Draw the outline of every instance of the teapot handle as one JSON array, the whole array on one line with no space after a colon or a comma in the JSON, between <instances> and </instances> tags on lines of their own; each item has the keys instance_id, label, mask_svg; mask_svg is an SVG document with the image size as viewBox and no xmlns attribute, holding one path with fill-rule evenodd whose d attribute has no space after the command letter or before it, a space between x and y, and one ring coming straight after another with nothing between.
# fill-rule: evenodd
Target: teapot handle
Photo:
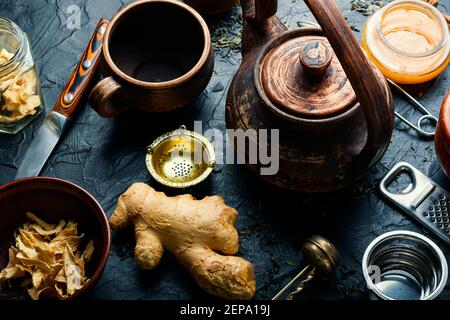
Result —
<instances>
[{"instance_id":1,"label":"teapot handle","mask_svg":"<svg viewBox=\"0 0 450 320\"><path fill-rule=\"evenodd\" d=\"M305 0L305 2L321 26L324 34L328 39L348 78L362 107L367 125L368 132L366 144L359 157L360 164L366 166L372 166L384 152L389 144L393 126L393 108L392 97L388 86L385 80L381 77L377 76L370 62L363 51L336 3L335 0Z\"/></svg>"},{"instance_id":2,"label":"teapot handle","mask_svg":"<svg viewBox=\"0 0 450 320\"><path fill-rule=\"evenodd\" d=\"M244 18L248 21L254 21L259 24L263 23L271 17L275 15L277 11L277 0L241 0L241 5L243 9L243 14Z\"/></svg>"}]
</instances>

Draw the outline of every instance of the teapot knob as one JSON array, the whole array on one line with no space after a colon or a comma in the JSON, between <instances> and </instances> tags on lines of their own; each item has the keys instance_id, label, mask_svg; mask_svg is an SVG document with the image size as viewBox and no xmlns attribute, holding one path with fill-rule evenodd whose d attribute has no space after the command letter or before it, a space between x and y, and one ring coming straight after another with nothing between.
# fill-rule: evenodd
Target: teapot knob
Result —
<instances>
[{"instance_id":1,"label":"teapot knob","mask_svg":"<svg viewBox=\"0 0 450 320\"><path fill-rule=\"evenodd\" d=\"M305 72L312 76L317 78L321 78L326 72L331 63L333 57L333 53L328 45L321 41L312 41L307 43L300 54L300 62Z\"/></svg>"}]
</instances>

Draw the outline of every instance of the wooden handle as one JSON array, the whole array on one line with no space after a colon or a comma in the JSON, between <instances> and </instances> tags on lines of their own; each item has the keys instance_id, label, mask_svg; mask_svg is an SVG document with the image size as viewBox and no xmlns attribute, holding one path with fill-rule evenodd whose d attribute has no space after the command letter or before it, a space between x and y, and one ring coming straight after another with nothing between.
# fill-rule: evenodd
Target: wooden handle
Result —
<instances>
[{"instance_id":1,"label":"wooden handle","mask_svg":"<svg viewBox=\"0 0 450 320\"><path fill-rule=\"evenodd\" d=\"M109 21L103 17L99 22L91 39L88 45L72 75L58 99L54 107L53 111L57 112L67 117L68 121L72 119L86 94L91 80L95 74L99 64L99 57L102 49L102 45L105 31Z\"/></svg>"},{"instance_id":2,"label":"wooden handle","mask_svg":"<svg viewBox=\"0 0 450 320\"><path fill-rule=\"evenodd\" d=\"M106 118L113 117L125 112L129 109L128 107L119 102L119 99L112 99L118 97L118 95L122 90L122 86L112 77L107 77L99 82L92 90L89 99L89 103L94 110L101 116Z\"/></svg>"},{"instance_id":3,"label":"wooden handle","mask_svg":"<svg viewBox=\"0 0 450 320\"><path fill-rule=\"evenodd\" d=\"M262 23L277 13L277 0L241 0L241 5L243 9L243 15L246 20L249 21L253 20L257 23Z\"/></svg>"},{"instance_id":4,"label":"wooden handle","mask_svg":"<svg viewBox=\"0 0 450 320\"><path fill-rule=\"evenodd\" d=\"M386 142L390 137L392 133L393 115L392 103L386 82L376 75L371 63L365 55L335 1L333 0L304 0L321 26L324 33L328 39L348 78L362 107L363 112L367 123L368 131L367 143L360 156L369 162L379 160L379 156L384 152L387 146ZM369 167L375 163L368 163Z\"/></svg>"}]
</instances>

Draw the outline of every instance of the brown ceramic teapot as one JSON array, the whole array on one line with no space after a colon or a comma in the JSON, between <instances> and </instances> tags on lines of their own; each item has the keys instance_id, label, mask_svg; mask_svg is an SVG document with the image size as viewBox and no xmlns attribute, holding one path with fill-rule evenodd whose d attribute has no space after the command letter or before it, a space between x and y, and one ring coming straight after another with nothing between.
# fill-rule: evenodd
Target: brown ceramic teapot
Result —
<instances>
[{"instance_id":1,"label":"brown ceramic teapot","mask_svg":"<svg viewBox=\"0 0 450 320\"><path fill-rule=\"evenodd\" d=\"M334 0L304 0L323 29L309 27L288 31L276 15L277 0L241 0L244 16L243 41L242 45L243 61L231 84L228 94L226 110L227 127L233 129L256 129L250 139L256 144L258 129L279 129L280 137L279 150L280 154L278 174L262 178L276 185L290 189L307 192L325 192L345 187L364 175L381 159L389 144L392 135L394 114L392 95L385 79L378 69L369 62ZM262 163L248 165L253 171L260 172ZM270 148L270 144L258 147Z\"/></svg>"},{"instance_id":2,"label":"brown ceramic teapot","mask_svg":"<svg viewBox=\"0 0 450 320\"><path fill-rule=\"evenodd\" d=\"M223 14L231 10L238 0L185 0L185 2L191 6L200 13L207 16L218 15Z\"/></svg>"}]
</instances>

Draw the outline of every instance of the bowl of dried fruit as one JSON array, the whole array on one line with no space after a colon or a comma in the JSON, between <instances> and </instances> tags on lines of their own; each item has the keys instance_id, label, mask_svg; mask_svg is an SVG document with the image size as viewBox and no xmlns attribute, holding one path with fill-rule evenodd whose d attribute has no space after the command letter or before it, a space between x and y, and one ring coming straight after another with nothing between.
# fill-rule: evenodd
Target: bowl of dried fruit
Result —
<instances>
[{"instance_id":1,"label":"bowl of dried fruit","mask_svg":"<svg viewBox=\"0 0 450 320\"><path fill-rule=\"evenodd\" d=\"M100 205L87 191L72 183L61 179L41 177L17 180L0 187L0 299L48 299L71 300L85 295L94 287L104 271L109 254L111 242L110 230L106 215Z\"/></svg>"}]
</instances>

